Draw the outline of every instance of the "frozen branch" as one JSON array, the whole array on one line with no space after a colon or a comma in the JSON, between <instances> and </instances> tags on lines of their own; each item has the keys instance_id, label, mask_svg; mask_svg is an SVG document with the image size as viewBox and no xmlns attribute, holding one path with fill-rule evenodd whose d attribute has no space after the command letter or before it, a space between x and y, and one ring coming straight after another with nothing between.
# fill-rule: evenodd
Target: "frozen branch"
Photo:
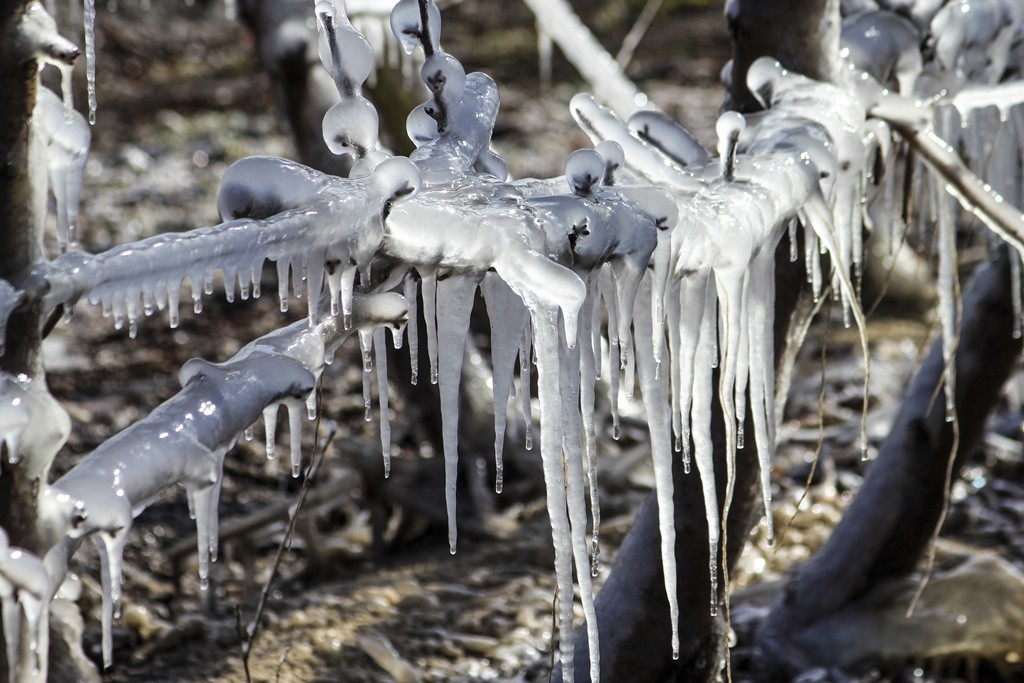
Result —
<instances>
[{"instance_id":1,"label":"frozen branch","mask_svg":"<svg viewBox=\"0 0 1024 683\"><path fill-rule=\"evenodd\" d=\"M1024 255L1024 214L1005 200L970 170L949 143L938 136L930 126L921 126L920 118L911 114L904 108L894 107L884 100L869 111L872 115L883 119L908 142L933 171L940 175L947 184L947 188L957 199L966 211L975 215L990 229Z\"/></svg>"},{"instance_id":2,"label":"frozen branch","mask_svg":"<svg viewBox=\"0 0 1024 683\"><path fill-rule=\"evenodd\" d=\"M209 560L217 558L217 509L224 456L247 427L256 422L268 407L284 402L291 416L293 474L297 474L300 417L304 410L303 402L313 389L329 355L352 332L331 316L311 328L302 321L253 341L225 363L215 364L194 358L183 366L179 375L183 389L137 423L100 445L54 485L85 503L89 514L84 531L95 532L103 566L103 652L105 665L110 665L112 650L111 631L114 608L120 596L122 551L134 517L168 488L178 483L185 487L197 525L200 579L205 586ZM371 329L384 324L403 326L407 313L402 297L393 293L358 298L354 311L356 327ZM66 552L73 552L78 543L66 542Z\"/></svg>"}]
</instances>

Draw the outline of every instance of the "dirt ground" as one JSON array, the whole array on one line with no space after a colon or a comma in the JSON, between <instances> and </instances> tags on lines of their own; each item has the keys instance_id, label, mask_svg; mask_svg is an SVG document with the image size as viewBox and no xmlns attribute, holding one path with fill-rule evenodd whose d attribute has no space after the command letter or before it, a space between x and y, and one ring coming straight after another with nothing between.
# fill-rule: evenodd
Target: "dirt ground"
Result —
<instances>
[{"instance_id":1,"label":"dirt ground","mask_svg":"<svg viewBox=\"0 0 1024 683\"><path fill-rule=\"evenodd\" d=\"M546 681L552 664L553 559L537 464L525 451L517 456L504 495L495 498L484 473L472 479L466 494L474 503L454 558L446 552L439 461L417 423L425 411L399 387L391 387L395 463L390 481L381 478L376 423L363 421L358 345L349 342L325 375L320 434L334 430L291 550L284 553L248 663L253 681L429 682ZM252 40L218 2L154 3L120 0L115 12L101 3L98 22L99 109L79 220L84 250L95 251L142 236L215 224L218 178L233 160L252 154L295 156L275 117L269 82L254 61ZM238 627L251 619L301 482L264 457L261 427L254 442L241 442L227 458L221 517L225 539L207 591L200 591L194 565L194 531L182 494L170 492L138 518L127 548L123 617L115 627L115 659L105 681L245 681ZM181 325L172 331L159 319L145 320L135 341L83 303L45 344L50 386L72 414L74 435L55 467L58 474L117 431L134 422L178 389L176 370L190 357L224 361L247 341L302 316L303 303L282 315L273 297L229 305L214 293L200 316L183 309ZM568 115L567 100L584 85L559 56L549 90L537 85L536 32L526 6L465 1L444 10L445 46L471 69L487 69L500 84L503 108L494 142L516 176L559 174L565 155L586 143ZM832 329L822 470L785 543L770 552L756 534L735 580L740 587L779 578L819 547L864 475L853 446L859 412L848 405L861 372L852 341ZM667 2L628 71L656 103L709 141L720 97L715 79L729 52L720 3ZM948 527L1003 548L1024 567L1024 549L1013 533L1023 512L1017 502L1020 446L1010 426L1001 450L985 451L961 487ZM776 475L776 522L784 525L793 514L818 439L820 356L824 325L812 332L788 413ZM626 409L624 437L617 443L605 438L602 490L603 581L615 549L652 484L640 414ZM873 438L878 441L932 326L925 318L895 321L880 314L873 323L875 366ZM606 45L618 45L643 3L610 0L578 7ZM87 653L99 658L98 563L90 547L83 547L72 563L83 585ZM480 452L469 468L485 472L488 454ZM313 452L313 428L306 426L305 454ZM77 102L85 101L81 66Z\"/></svg>"}]
</instances>

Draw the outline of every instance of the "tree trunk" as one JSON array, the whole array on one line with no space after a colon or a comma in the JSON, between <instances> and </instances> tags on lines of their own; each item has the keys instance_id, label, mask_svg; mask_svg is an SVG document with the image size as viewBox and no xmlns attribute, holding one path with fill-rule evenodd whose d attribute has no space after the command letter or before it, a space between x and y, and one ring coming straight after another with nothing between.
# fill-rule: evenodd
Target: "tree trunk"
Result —
<instances>
[{"instance_id":1,"label":"tree trunk","mask_svg":"<svg viewBox=\"0 0 1024 683\"><path fill-rule=\"evenodd\" d=\"M802 651L797 644L800 634L814 628L815 622L856 601L866 589L882 580L909 574L916 566L938 522L946 490L946 470L954 442L953 424L947 422L941 393L944 371L941 340L937 340L912 382L895 423L858 494L821 551L791 581L764 624L759 637L766 670L785 678L802 668L824 661L828 653ZM995 260L979 269L964 297L961 336L956 356L956 406L959 428L959 440L953 472L954 476L983 434L984 424L1020 354L1021 340L1012 338L1012 308L1008 250L1003 247Z\"/></svg>"},{"instance_id":2,"label":"tree trunk","mask_svg":"<svg viewBox=\"0 0 1024 683\"><path fill-rule=\"evenodd\" d=\"M804 0L800 2L789 0L739 0L737 12L727 16L734 43L731 98L734 108L744 112L755 111L761 108L747 87L745 75L750 65L759 57L770 56L778 60L785 68L821 81L840 83L843 77L843 64L840 58L840 23L839 0Z\"/></svg>"}]
</instances>

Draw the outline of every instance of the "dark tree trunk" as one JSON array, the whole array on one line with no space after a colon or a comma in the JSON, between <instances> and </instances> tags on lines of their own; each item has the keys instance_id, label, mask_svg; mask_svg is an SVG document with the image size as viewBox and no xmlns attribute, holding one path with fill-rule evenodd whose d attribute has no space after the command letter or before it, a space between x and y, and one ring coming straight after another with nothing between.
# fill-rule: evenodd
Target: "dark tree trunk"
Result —
<instances>
[{"instance_id":1,"label":"dark tree trunk","mask_svg":"<svg viewBox=\"0 0 1024 683\"><path fill-rule=\"evenodd\" d=\"M42 257L39 211L45 209L29 169L33 157L30 123L36 97L37 77L37 60L28 48L20 27L29 4L23 0L0 0L0 146L0 278L20 287L25 285L28 268ZM8 465L5 455L0 475L0 527L6 531L12 545L25 548L37 554L44 550L36 528L37 493L40 482L29 478L23 468ZM30 302L11 315L7 325L5 351L0 358L0 373L15 377L26 375L43 381L39 353L41 340L39 307ZM0 647L0 677L7 679L8 673L6 647ZM22 642L27 640L23 631Z\"/></svg>"},{"instance_id":2,"label":"dark tree trunk","mask_svg":"<svg viewBox=\"0 0 1024 683\"><path fill-rule=\"evenodd\" d=\"M0 99L0 277L18 286L25 284L28 268L42 257L39 211L43 209L30 173L31 141L30 122L36 96L37 59L27 52L19 28L27 3L22 0L5 0L0 3L0 91L3 95ZM12 544L38 553L41 549L36 533L36 494L38 482L29 480L22 468L5 466L0 471L0 526L6 530ZM39 351L41 340L39 307L28 303L12 314L7 325L5 351L0 358L0 372L15 377L22 375L43 379Z\"/></svg>"},{"instance_id":3,"label":"dark tree trunk","mask_svg":"<svg viewBox=\"0 0 1024 683\"><path fill-rule=\"evenodd\" d=\"M0 93L4 93L0 101L0 246L0 277L17 285L25 275L27 268L42 257L37 215L40 209L37 192L29 172L30 152L30 122L36 96L37 61L34 55L28 54L18 28L28 5L24 0L0 0ZM33 375L40 371L38 353L40 340L37 310L27 306L12 315L8 325L5 353L0 358L0 370L14 375L23 373Z\"/></svg>"},{"instance_id":4,"label":"dark tree trunk","mask_svg":"<svg viewBox=\"0 0 1024 683\"><path fill-rule=\"evenodd\" d=\"M821 81L840 82L843 72L839 54L841 25L838 0L740 0L737 12L728 18L734 44L731 99L735 109L746 112L761 108L746 86L745 75L750 65L759 57L772 56L788 69Z\"/></svg>"},{"instance_id":5,"label":"dark tree trunk","mask_svg":"<svg viewBox=\"0 0 1024 683\"><path fill-rule=\"evenodd\" d=\"M763 626L760 637L766 667L783 678L802 668L822 661L829 653L802 652L797 644L801 634L815 627L815 622L856 601L867 588L887 578L903 576L914 570L938 522L946 489L946 471L954 440L953 427L946 419L941 389L944 373L941 340L936 341L907 392L898 417L859 493L823 548L788 585ZM1009 269L1009 255L1004 247L995 260L979 269L964 297L961 338L956 356L956 407L959 424L959 440L953 478L967 455L973 450L982 435L985 422L1021 352L1021 340L1012 338L1013 313Z\"/></svg>"}]
</instances>

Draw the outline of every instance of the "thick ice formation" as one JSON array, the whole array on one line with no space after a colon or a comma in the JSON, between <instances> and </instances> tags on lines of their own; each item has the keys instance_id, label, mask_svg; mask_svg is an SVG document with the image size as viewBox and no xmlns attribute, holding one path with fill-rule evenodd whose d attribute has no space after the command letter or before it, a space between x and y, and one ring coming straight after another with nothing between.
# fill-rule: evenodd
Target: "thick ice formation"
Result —
<instances>
[{"instance_id":1,"label":"thick ice formation","mask_svg":"<svg viewBox=\"0 0 1024 683\"><path fill-rule=\"evenodd\" d=\"M745 397L749 385L766 508L770 499L770 459L774 449L774 379L771 331L774 306L774 247L799 215L834 257L839 287L859 325L863 322L847 272L855 246L851 236L841 242L833 228L829 205L818 182L823 171L834 177L837 164L830 129L810 120L811 98L826 99L831 95L812 90L809 82L790 85L788 100L777 89L773 109L746 125L736 113L720 120L719 162L683 168L679 162L692 163L681 154L654 149L670 146L663 142L648 147L651 127L643 128L644 115L628 128L586 96L576 96L571 105L574 117L594 140L611 139L623 146L627 168L671 191L678 203L681 227L655 251L650 306L659 330L667 313L672 378L671 423L688 467L692 440L705 494L711 550L711 575L715 587L719 529L710 434L712 366L721 365L719 397L726 418L728 479L732 480L734 450L743 446L742 422L747 409ZM833 128L847 140L843 153L852 159L865 156L854 135L858 121L847 112ZM652 451L659 451L661 415L647 403L652 435ZM846 222L838 231L849 236L861 224L851 208L839 214ZM863 161L857 160L849 174L854 187ZM669 518L662 524L662 540L673 535ZM660 136L667 139L672 132L670 128ZM659 276L660 263L669 264ZM716 336L722 339L720 356ZM645 395L658 389L648 386Z\"/></svg>"},{"instance_id":2,"label":"thick ice formation","mask_svg":"<svg viewBox=\"0 0 1024 683\"><path fill-rule=\"evenodd\" d=\"M941 8L931 20L929 46L933 50L937 64L961 82L966 81L994 83L1000 80L1010 60L1012 47L1024 37L1024 5L1014 0L954 0Z\"/></svg>"}]
</instances>

